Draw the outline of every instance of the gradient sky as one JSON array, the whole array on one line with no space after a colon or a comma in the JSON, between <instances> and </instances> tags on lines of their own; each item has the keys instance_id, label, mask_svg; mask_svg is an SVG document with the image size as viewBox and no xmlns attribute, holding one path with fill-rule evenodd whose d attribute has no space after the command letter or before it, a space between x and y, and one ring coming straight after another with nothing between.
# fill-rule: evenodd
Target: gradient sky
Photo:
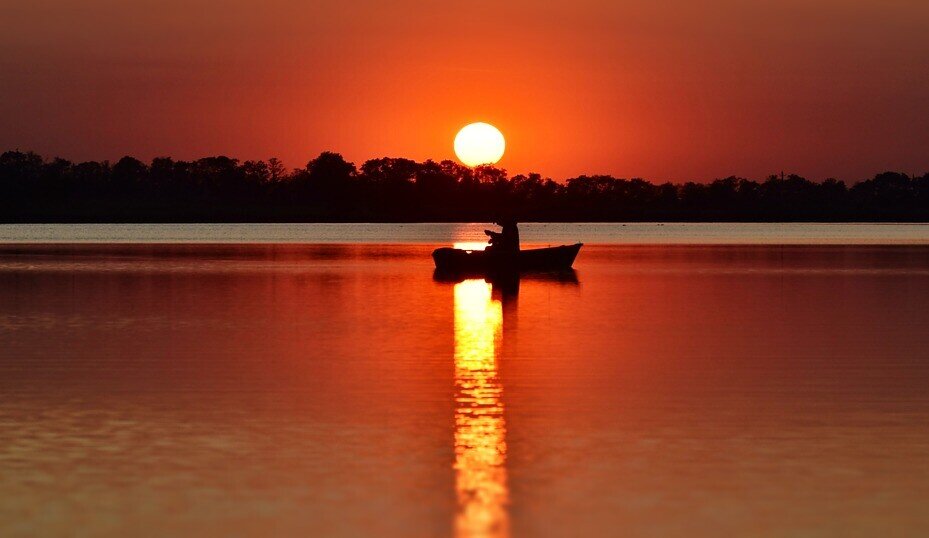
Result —
<instances>
[{"instance_id":1,"label":"gradient sky","mask_svg":"<svg viewBox=\"0 0 929 538\"><path fill-rule=\"evenodd\" d=\"M887 169L919 174L929 171L929 7L927 0L626 1L596 0L434 2L354 0L325 1L83 0L0 1L0 149L29 149L74 160L115 159L127 153L147 160L160 154L187 159L222 153L244 159L278 156L291 166L300 166L324 149L338 151L357 163L372 157L453 158L452 140L458 128L473 121L493 122L506 135L509 148L500 165L513 173L536 171L559 179L587 172L665 180L707 180L732 174L758 178L783 170L814 178L862 179Z\"/></svg>"}]
</instances>

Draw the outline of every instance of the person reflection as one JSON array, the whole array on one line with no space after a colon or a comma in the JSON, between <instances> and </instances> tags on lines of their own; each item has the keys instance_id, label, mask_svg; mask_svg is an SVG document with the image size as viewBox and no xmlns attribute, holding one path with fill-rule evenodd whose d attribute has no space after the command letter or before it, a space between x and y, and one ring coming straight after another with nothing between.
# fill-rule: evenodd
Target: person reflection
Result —
<instances>
[{"instance_id":1,"label":"person reflection","mask_svg":"<svg viewBox=\"0 0 929 538\"><path fill-rule=\"evenodd\" d=\"M501 301L493 298L491 284L481 279L463 281L454 285L454 350L455 372L455 470L458 507L455 523L456 537L505 537L509 535L509 519L507 506L509 501L506 465L506 428L502 398L503 388L498 376L496 360L502 337L503 311Z\"/></svg>"}]
</instances>

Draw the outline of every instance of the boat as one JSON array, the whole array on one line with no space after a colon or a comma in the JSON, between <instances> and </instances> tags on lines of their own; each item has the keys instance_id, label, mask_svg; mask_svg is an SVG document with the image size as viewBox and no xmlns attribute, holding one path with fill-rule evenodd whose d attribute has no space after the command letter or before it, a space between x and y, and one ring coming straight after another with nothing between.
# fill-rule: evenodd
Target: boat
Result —
<instances>
[{"instance_id":1,"label":"boat","mask_svg":"<svg viewBox=\"0 0 929 538\"><path fill-rule=\"evenodd\" d=\"M533 249L523 249L511 254L492 250L468 250L445 247L436 249L432 254L437 272L449 274L460 273L484 274L559 271L570 269L583 243L575 244Z\"/></svg>"}]
</instances>

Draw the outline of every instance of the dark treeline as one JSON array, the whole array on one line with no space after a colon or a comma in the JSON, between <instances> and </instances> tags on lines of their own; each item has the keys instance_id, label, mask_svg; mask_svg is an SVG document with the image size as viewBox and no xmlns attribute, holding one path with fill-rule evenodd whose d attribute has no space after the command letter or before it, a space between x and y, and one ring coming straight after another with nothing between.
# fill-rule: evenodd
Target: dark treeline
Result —
<instances>
[{"instance_id":1,"label":"dark treeline","mask_svg":"<svg viewBox=\"0 0 929 538\"><path fill-rule=\"evenodd\" d=\"M488 166L471 169L450 161L420 163L402 158L372 159L357 167L336 153L324 152L301 169L288 170L277 160L243 162L222 156L182 162L163 157L146 163L127 156L116 162L71 162L61 159L46 160L34 153L13 151L0 155L0 222L134 222L439 221L488 221L505 213L527 221L929 221L929 174L917 177L890 172L851 185L832 179L819 183L794 175L772 176L761 182L731 176L705 184L693 183L656 185L641 179L619 179L608 176L582 176L559 182L533 174L508 177L505 170Z\"/></svg>"}]
</instances>

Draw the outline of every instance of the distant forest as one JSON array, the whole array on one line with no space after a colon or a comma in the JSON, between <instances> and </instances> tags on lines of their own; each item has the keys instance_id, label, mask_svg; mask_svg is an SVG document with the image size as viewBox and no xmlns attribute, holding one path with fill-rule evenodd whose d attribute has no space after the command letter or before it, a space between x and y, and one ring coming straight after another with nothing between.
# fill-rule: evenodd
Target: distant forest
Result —
<instances>
[{"instance_id":1,"label":"distant forest","mask_svg":"<svg viewBox=\"0 0 929 538\"><path fill-rule=\"evenodd\" d=\"M243 161L221 156L181 162L163 156L148 163L127 156L115 162L72 162L58 158L49 161L32 152L9 151L0 155L0 222L347 222L488 221L505 214L527 221L929 221L929 173L918 178L890 171L851 185L833 178L816 183L795 175L773 175L760 182L738 177L721 178L710 183L654 184L642 179L622 179L604 175L580 176L560 182L535 174L508 176L505 170L489 166L472 169L449 160L418 162L398 157L367 160L359 168L336 153L324 152L300 169L287 170L279 160Z\"/></svg>"}]
</instances>

